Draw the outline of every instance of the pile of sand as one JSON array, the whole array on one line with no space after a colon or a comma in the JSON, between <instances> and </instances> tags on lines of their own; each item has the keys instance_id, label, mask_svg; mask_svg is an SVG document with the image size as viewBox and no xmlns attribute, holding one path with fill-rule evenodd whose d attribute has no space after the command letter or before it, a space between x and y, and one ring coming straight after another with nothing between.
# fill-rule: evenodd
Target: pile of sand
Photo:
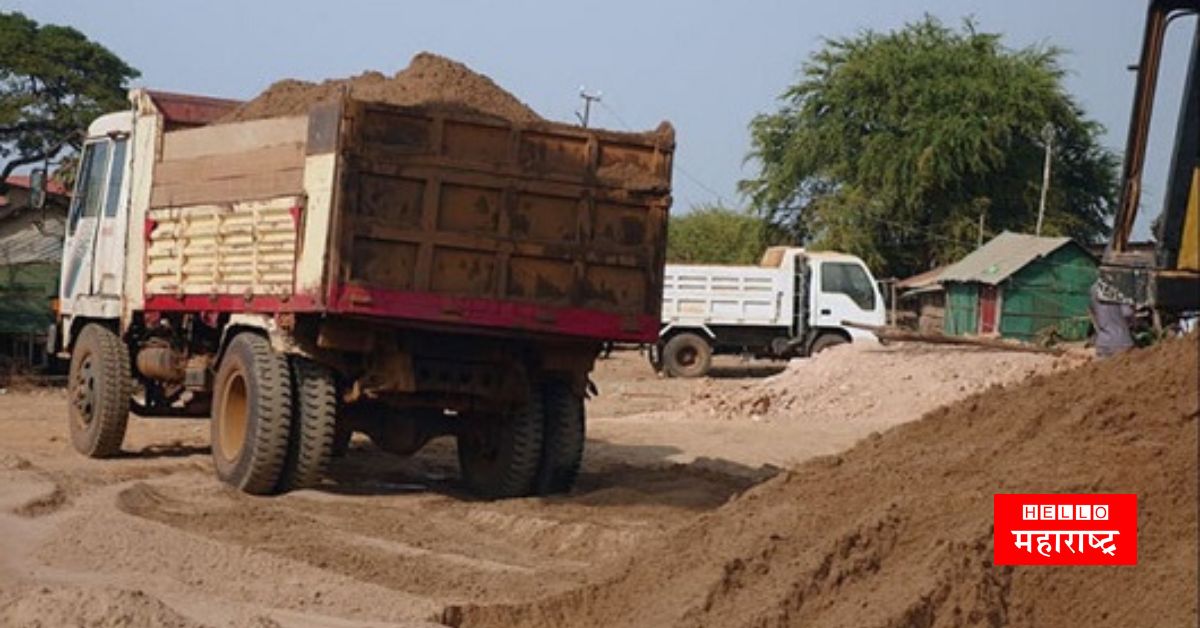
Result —
<instances>
[{"instance_id":1,"label":"pile of sand","mask_svg":"<svg viewBox=\"0 0 1200 628\"><path fill-rule=\"evenodd\" d=\"M317 83L289 79L276 82L254 99L243 104L221 118L219 122L230 122L306 113L313 104L338 98L344 91L361 100L411 106L425 105L484 114L516 122L531 122L543 120L537 113L487 77L472 70L462 63L428 52L415 55L408 66L390 78L379 72L367 72L351 78L332 79Z\"/></svg>"},{"instance_id":2,"label":"pile of sand","mask_svg":"<svg viewBox=\"0 0 1200 628\"><path fill-rule=\"evenodd\" d=\"M97 628L202 628L202 624L190 620L176 612L159 600L141 591L99 587L91 588L65 586L43 587L23 586L14 590L0 591L0 625L36 628L63 626L85 626Z\"/></svg>"},{"instance_id":3,"label":"pile of sand","mask_svg":"<svg viewBox=\"0 0 1200 628\"><path fill-rule=\"evenodd\" d=\"M586 587L530 604L448 609L446 619L461 626L779 626L930 627L953 626L1074 626L1191 625L1197 613L1197 423L1200 412L1197 385L1199 343L1196 336L1157 347L976 395L864 442L840 456L817 459L766 482L654 544ZM1139 503L1138 566L1116 568L1011 568L992 565L992 494L999 492L1136 492Z\"/></svg>"},{"instance_id":4,"label":"pile of sand","mask_svg":"<svg viewBox=\"0 0 1200 628\"><path fill-rule=\"evenodd\" d=\"M830 349L810 358L792 360L784 372L762 380L748 382L735 390L710 388L695 391L684 413L688 417L705 416L721 420L806 421L836 422L853 420L865 424L892 425L898 416L910 420L938 407L990 388L1023 381L1035 375L1065 369L1079 364L1083 357L1011 352L984 348L936 345L856 343Z\"/></svg>"}]
</instances>

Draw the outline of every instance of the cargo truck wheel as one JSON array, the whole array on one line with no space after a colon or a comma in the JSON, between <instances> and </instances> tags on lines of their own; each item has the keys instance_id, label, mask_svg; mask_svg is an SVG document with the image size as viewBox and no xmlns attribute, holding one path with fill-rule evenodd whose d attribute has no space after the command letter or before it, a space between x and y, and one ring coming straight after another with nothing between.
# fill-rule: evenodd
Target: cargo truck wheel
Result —
<instances>
[{"instance_id":1,"label":"cargo truck wheel","mask_svg":"<svg viewBox=\"0 0 1200 628\"><path fill-rule=\"evenodd\" d=\"M543 399L536 389L530 394L527 402L519 408L499 416L479 417L472 426L458 435L457 444L462 480L472 491L483 497L493 499L524 496L532 493L535 488L542 452L544 429Z\"/></svg>"},{"instance_id":2,"label":"cargo truck wheel","mask_svg":"<svg viewBox=\"0 0 1200 628\"><path fill-rule=\"evenodd\" d=\"M267 340L253 333L241 333L234 337L226 350L215 378L211 426L212 455L218 477L224 482L249 494L269 494L277 489L287 454L290 426L292 419L292 391L287 358L274 352Z\"/></svg>"},{"instance_id":3,"label":"cargo truck wheel","mask_svg":"<svg viewBox=\"0 0 1200 628\"><path fill-rule=\"evenodd\" d=\"M326 471L335 446L337 417L337 404L336 387L333 374L329 369L304 358L295 357L291 361L291 372L293 391L293 413L287 454L280 480L279 491L289 491L315 486Z\"/></svg>"},{"instance_id":4,"label":"cargo truck wheel","mask_svg":"<svg viewBox=\"0 0 1200 628\"><path fill-rule=\"evenodd\" d=\"M848 340L839 334L833 333L823 333L814 341L810 350L810 355L814 355L831 347L848 343Z\"/></svg>"},{"instance_id":5,"label":"cargo truck wheel","mask_svg":"<svg viewBox=\"0 0 1200 628\"><path fill-rule=\"evenodd\" d=\"M332 457L339 458L346 456L349 450L354 431L346 419L343 417L336 422L335 427L334 438L332 450Z\"/></svg>"},{"instance_id":6,"label":"cargo truck wheel","mask_svg":"<svg viewBox=\"0 0 1200 628\"><path fill-rule=\"evenodd\" d=\"M549 380L543 386L543 409L545 417L545 429L542 455L535 492L542 495L568 492L573 485L581 465L585 439L585 409L583 396L575 394L567 382L559 380Z\"/></svg>"},{"instance_id":7,"label":"cargo truck wheel","mask_svg":"<svg viewBox=\"0 0 1200 628\"><path fill-rule=\"evenodd\" d=\"M681 333L668 340L663 349L662 361L665 372L672 377L694 378L706 375L711 365L712 353L712 348L706 340L693 333Z\"/></svg>"},{"instance_id":8,"label":"cargo truck wheel","mask_svg":"<svg viewBox=\"0 0 1200 628\"><path fill-rule=\"evenodd\" d=\"M72 444L76 450L85 455L96 458L109 457L120 453L128 419L132 381L128 348L115 333L101 325L89 324L82 331L73 348L69 374L69 430Z\"/></svg>"}]
</instances>

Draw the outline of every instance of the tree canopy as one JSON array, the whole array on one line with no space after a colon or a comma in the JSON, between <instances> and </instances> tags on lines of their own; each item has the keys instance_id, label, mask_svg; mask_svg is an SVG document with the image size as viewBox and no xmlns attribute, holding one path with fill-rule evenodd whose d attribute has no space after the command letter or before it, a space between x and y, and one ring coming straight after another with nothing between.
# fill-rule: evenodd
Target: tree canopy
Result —
<instances>
[{"instance_id":1,"label":"tree canopy","mask_svg":"<svg viewBox=\"0 0 1200 628\"><path fill-rule=\"evenodd\" d=\"M54 158L64 151L81 146L87 125L99 114L127 107L125 98L127 81L139 76L138 72L100 44L93 42L74 28L52 25L41 25L18 12L0 12L0 161L4 164L0 179L0 191L5 179L16 167Z\"/></svg>"},{"instance_id":2,"label":"tree canopy","mask_svg":"<svg viewBox=\"0 0 1200 628\"><path fill-rule=\"evenodd\" d=\"M759 260L767 242L765 221L754 214L713 205L696 207L691 213L671 216L669 225L667 257L670 262L709 264L754 264Z\"/></svg>"},{"instance_id":3,"label":"tree canopy","mask_svg":"<svg viewBox=\"0 0 1200 628\"><path fill-rule=\"evenodd\" d=\"M1063 86L1062 52L1055 47L1005 48L998 34L978 32L971 21L956 31L928 17L886 35L869 31L850 38L830 40L802 66L799 80L783 93L778 111L755 117L751 123L752 159L760 166L757 177L740 183L753 205L775 228L816 248L833 248L860 255L881 276L905 276L956 260L975 246L981 215L988 234L1009 230L1033 233L1036 224L1044 155L1042 133L1048 124L1053 133L1053 174L1042 235L1068 235L1089 243L1104 235L1115 206L1118 158L1098 143L1103 127L1088 117Z\"/></svg>"}]
</instances>

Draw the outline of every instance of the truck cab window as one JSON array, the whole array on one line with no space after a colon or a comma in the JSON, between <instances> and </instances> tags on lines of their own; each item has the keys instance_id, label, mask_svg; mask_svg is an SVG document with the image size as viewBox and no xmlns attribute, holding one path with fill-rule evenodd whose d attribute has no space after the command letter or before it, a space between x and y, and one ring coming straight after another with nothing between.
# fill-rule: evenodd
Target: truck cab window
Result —
<instances>
[{"instance_id":1,"label":"truck cab window","mask_svg":"<svg viewBox=\"0 0 1200 628\"><path fill-rule=\"evenodd\" d=\"M110 218L116 216L120 199L126 160L127 138L121 138L112 143L111 169L108 177L107 192L104 209L104 216Z\"/></svg>"},{"instance_id":2,"label":"truck cab window","mask_svg":"<svg viewBox=\"0 0 1200 628\"><path fill-rule=\"evenodd\" d=\"M76 192L72 203L69 230L72 234L80 218L85 217L95 217L99 214L104 192L104 186L106 177L110 143L106 140L87 144L84 149Z\"/></svg>"},{"instance_id":3,"label":"truck cab window","mask_svg":"<svg viewBox=\"0 0 1200 628\"><path fill-rule=\"evenodd\" d=\"M821 265L821 290L826 293L838 293L847 295L857 305L864 310L874 310L876 303L876 296L870 279L862 268L855 264L839 262L828 262Z\"/></svg>"}]
</instances>

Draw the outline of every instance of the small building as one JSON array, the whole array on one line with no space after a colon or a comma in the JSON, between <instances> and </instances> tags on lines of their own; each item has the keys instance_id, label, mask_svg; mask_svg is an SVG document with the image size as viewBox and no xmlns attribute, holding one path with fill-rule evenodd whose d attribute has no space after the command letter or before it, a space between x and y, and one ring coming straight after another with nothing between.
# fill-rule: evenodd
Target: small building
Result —
<instances>
[{"instance_id":1,"label":"small building","mask_svg":"<svg viewBox=\"0 0 1200 628\"><path fill-rule=\"evenodd\" d=\"M944 332L949 335L994 335L1026 341L1035 341L1051 335L1064 340L1086 339L1090 326L1088 314L1089 291L1097 276L1097 260L1086 248L1069 238L1052 238L1005 232L941 272L939 280L945 289L946 301Z\"/></svg>"},{"instance_id":2,"label":"small building","mask_svg":"<svg viewBox=\"0 0 1200 628\"><path fill-rule=\"evenodd\" d=\"M12 365L27 366L42 366L46 358L44 349L48 328L53 322L52 298L56 298L69 196L58 183L48 186L44 209L33 209L29 204L29 177L14 176L7 179L7 189L0 197L0 371Z\"/></svg>"},{"instance_id":3,"label":"small building","mask_svg":"<svg viewBox=\"0 0 1200 628\"><path fill-rule=\"evenodd\" d=\"M944 327L945 291L940 282L940 276L947 266L940 266L931 270L899 281L896 285L898 305L895 325L929 333L941 333Z\"/></svg>"}]
</instances>

